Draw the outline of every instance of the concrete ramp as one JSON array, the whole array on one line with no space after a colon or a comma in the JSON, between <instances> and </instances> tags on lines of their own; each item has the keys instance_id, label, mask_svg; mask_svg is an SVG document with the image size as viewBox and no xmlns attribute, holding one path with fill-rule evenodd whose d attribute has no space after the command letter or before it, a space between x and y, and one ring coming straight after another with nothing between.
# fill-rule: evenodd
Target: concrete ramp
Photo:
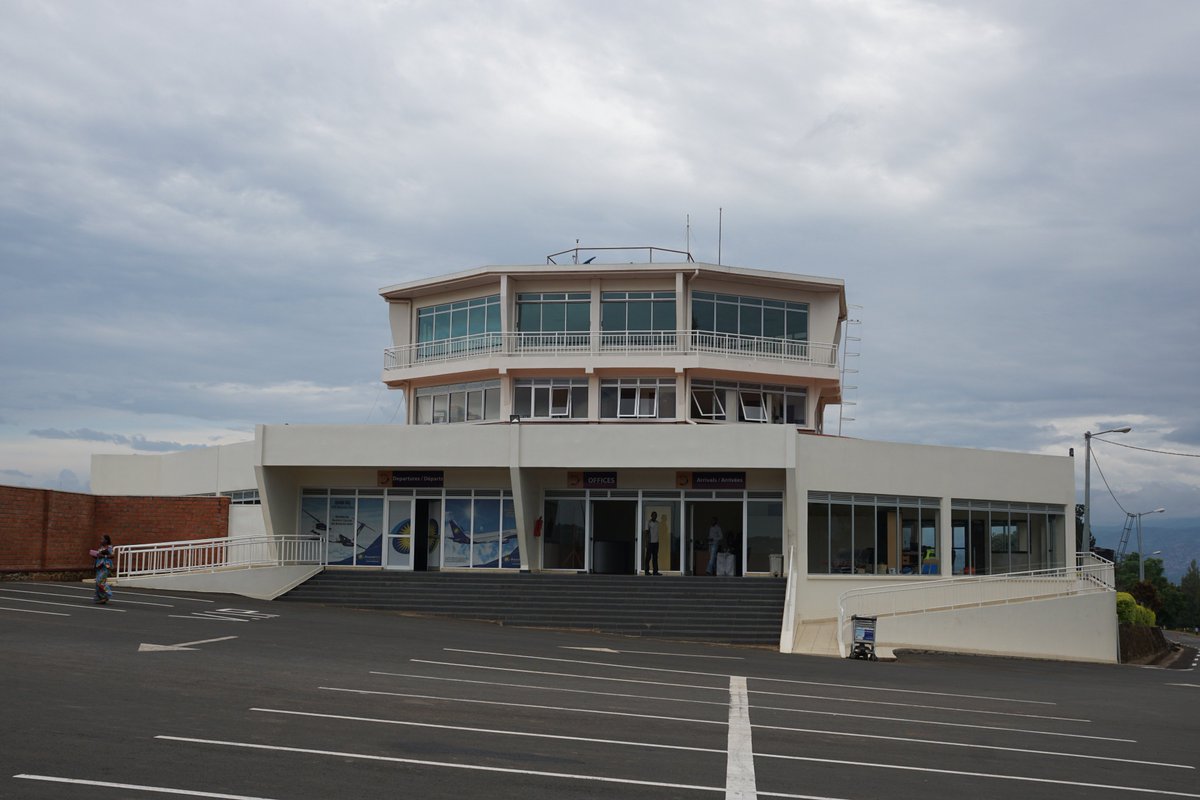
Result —
<instances>
[{"instance_id":1,"label":"concrete ramp","mask_svg":"<svg viewBox=\"0 0 1200 800\"><path fill-rule=\"evenodd\" d=\"M324 567L317 565L234 567L202 572L187 572L118 578L109 582L116 588L148 588L177 591L232 594L262 600L272 600L290 591L322 571Z\"/></svg>"}]
</instances>

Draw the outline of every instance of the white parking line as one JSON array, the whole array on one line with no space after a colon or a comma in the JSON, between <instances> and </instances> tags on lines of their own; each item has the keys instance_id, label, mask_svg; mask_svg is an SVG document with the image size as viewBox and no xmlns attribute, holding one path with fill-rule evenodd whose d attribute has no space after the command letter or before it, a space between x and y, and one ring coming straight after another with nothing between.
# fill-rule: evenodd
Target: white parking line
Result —
<instances>
[{"instance_id":1,"label":"white parking line","mask_svg":"<svg viewBox=\"0 0 1200 800\"><path fill-rule=\"evenodd\" d=\"M1169 790L1133 786L1104 784L1067 780L1014 775L999 773L986 773L907 765L799 756L777 756L788 760L856 767L862 767L959 776L1070 786L1094 789L1102 789L1191 798L1200 798L1200 794ZM789 797L789 795L765 792L760 792L762 796Z\"/></svg>"},{"instance_id":2,"label":"white parking line","mask_svg":"<svg viewBox=\"0 0 1200 800\"><path fill-rule=\"evenodd\" d=\"M923 704L919 707L924 711L932 710L983 715L1084 723L1092 723L1090 719L989 710L928 705ZM874 699L863 699L847 698L758 690L752 690L748 694L830 701L840 703L850 703L867 704L873 706L895 706L912 709L914 705L910 702L897 702Z\"/></svg>"},{"instance_id":3,"label":"white parking line","mask_svg":"<svg viewBox=\"0 0 1200 800\"><path fill-rule=\"evenodd\" d=\"M24 613L29 613L46 615L67 616L71 616L70 614L59 612L51 612L28 609L8 608L0 607L0 611L8 611Z\"/></svg>"},{"instance_id":4,"label":"white parking line","mask_svg":"<svg viewBox=\"0 0 1200 800\"><path fill-rule=\"evenodd\" d=\"M207 798L214 798L218 800L273 800L265 797L238 795L164 787L70 778L28 774L17 774L13 778L39 781L118 789Z\"/></svg>"},{"instance_id":5,"label":"white parking line","mask_svg":"<svg viewBox=\"0 0 1200 800\"><path fill-rule=\"evenodd\" d=\"M917 724L1030 734L1125 742L1133 742L1137 740L1104 737L975 724L854 713L753 705L752 708L757 709L803 714ZM618 682L679 688L685 688L725 692L723 688L635 679L579 675L575 674L469 664L411 659L415 663L423 663L440 666L454 666L482 670L512 672L613 682ZM377 672L372 674L388 675L393 673ZM818 698L828 700L841 700L838 698Z\"/></svg>"},{"instance_id":6,"label":"white parking line","mask_svg":"<svg viewBox=\"0 0 1200 800\"><path fill-rule=\"evenodd\" d=\"M843 684L754 676L747 676L748 680L777 682L869 691L887 692L1003 702L1044 705L1058 705L1054 702L992 696L974 695L849 684ZM514 653L507 653L455 648L442 648L446 651L480 655L581 664L611 668L625 669L715 677L726 679L730 677L727 673L718 673L654 667L626 665L609 662L557 658Z\"/></svg>"},{"instance_id":7,"label":"white parking line","mask_svg":"<svg viewBox=\"0 0 1200 800\"><path fill-rule=\"evenodd\" d=\"M729 705L726 786L726 800L753 800L757 797L754 764L754 757L745 678L731 675L729 689L730 698Z\"/></svg>"},{"instance_id":8,"label":"white parking line","mask_svg":"<svg viewBox=\"0 0 1200 800\"><path fill-rule=\"evenodd\" d=\"M657 651L621 650L605 647L561 646L560 649L587 651L614 654L640 654L687 658L693 658L723 660L744 660L744 657L736 656L722 656L702 654L691 654Z\"/></svg>"},{"instance_id":9,"label":"white parking line","mask_svg":"<svg viewBox=\"0 0 1200 800\"><path fill-rule=\"evenodd\" d=\"M442 661L419 659L409 659L413 663L519 673L615 682L621 682L725 692L725 687L696 685L692 683L674 683L546 671ZM988 710L922 705L922 710L935 710L962 713L1074 722L1091 723L1089 719L1017 713ZM831 701L841 703L857 703L875 706L896 706L912 709L911 703L859 699L754 690L748 694ZM400 675L396 673L374 671L370 674L389 675Z\"/></svg>"},{"instance_id":10,"label":"white parking line","mask_svg":"<svg viewBox=\"0 0 1200 800\"><path fill-rule=\"evenodd\" d=\"M321 686L317 688L322 690L367 695L429 700L437 700L454 703L467 703L531 709L638 718L711 725L727 725L726 719L710 720L659 715L581 708L564 707L453 697L335 687Z\"/></svg>"},{"instance_id":11,"label":"white parking line","mask_svg":"<svg viewBox=\"0 0 1200 800\"><path fill-rule=\"evenodd\" d=\"M1105 755L1094 755L1040 750L1034 749L915 738L904 736L892 736L820 729L785 728L763 725L755 725L756 728L815 734L825 736L870 739L901 742L907 744L918 744L999 751L1057 757L1087 759L1191 770L1197 769L1191 765L1122 758ZM756 753L759 758L791 758L791 756Z\"/></svg>"},{"instance_id":12,"label":"white parking line","mask_svg":"<svg viewBox=\"0 0 1200 800\"><path fill-rule=\"evenodd\" d=\"M530 732L501 729L493 729L378 718L253 707L250 711L257 712L357 722L363 722L463 732L605 744L643 748L663 749L709 753L726 753L723 749L657 743L653 742L621 740Z\"/></svg>"},{"instance_id":13,"label":"white parking line","mask_svg":"<svg viewBox=\"0 0 1200 800\"><path fill-rule=\"evenodd\" d=\"M42 601L11 597L6 600L12 602L21 602L44 605L49 605L58 607L79 608L87 608L99 611L126 613L123 609L110 608L106 606L94 604L70 603L71 604L48 601Z\"/></svg>"},{"instance_id":14,"label":"white parking line","mask_svg":"<svg viewBox=\"0 0 1200 800\"><path fill-rule=\"evenodd\" d=\"M39 596L45 596L71 598L83 597L83 595L76 594L44 592L29 590L25 590L4 588L0 588L0 592L28 594ZM126 600L123 593L121 596L113 599L112 602L118 602L124 605L147 605L151 606L174 607L169 604Z\"/></svg>"},{"instance_id":15,"label":"white parking line","mask_svg":"<svg viewBox=\"0 0 1200 800\"><path fill-rule=\"evenodd\" d=\"M718 691L723 693L727 691L726 686L705 686L688 683L674 683L659 681L577 674L484 665L479 665L456 662L448 662L417 659L410 659L411 663L427 664L437 666L450 666L462 668L549 676L574 678L582 680L616 682L682 688L688 688L709 691Z\"/></svg>"},{"instance_id":16,"label":"white parking line","mask_svg":"<svg viewBox=\"0 0 1200 800\"><path fill-rule=\"evenodd\" d=\"M371 761L414 765L549 778L670 789L678 789L721 793L725 792L725 787L650 781L603 776L552 772L536 770L434 761L400 757L271 745L255 743L214 740L159 735L156 739L188 743L287 752L308 755L319 755L345 759L358 759ZM774 793L769 796L802 800L842 800L844 799L826 796Z\"/></svg>"}]
</instances>

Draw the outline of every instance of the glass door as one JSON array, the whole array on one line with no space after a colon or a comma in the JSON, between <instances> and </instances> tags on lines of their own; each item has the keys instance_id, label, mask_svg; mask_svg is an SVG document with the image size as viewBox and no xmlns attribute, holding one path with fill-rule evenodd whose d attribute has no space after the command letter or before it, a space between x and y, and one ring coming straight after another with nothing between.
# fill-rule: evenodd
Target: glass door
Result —
<instances>
[{"instance_id":1,"label":"glass door","mask_svg":"<svg viewBox=\"0 0 1200 800\"><path fill-rule=\"evenodd\" d=\"M387 507L388 521L388 532L386 545L384 549L384 566L389 569L404 570L411 570L413 566L413 552L414 526L412 514L413 502L411 498L393 498L388 499Z\"/></svg>"}]
</instances>

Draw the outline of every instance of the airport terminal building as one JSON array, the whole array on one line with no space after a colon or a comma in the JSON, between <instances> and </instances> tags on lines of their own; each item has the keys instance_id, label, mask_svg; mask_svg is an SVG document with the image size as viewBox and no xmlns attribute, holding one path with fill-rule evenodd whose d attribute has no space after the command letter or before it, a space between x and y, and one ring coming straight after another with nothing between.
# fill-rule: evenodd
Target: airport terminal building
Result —
<instances>
[{"instance_id":1,"label":"airport terminal building","mask_svg":"<svg viewBox=\"0 0 1200 800\"><path fill-rule=\"evenodd\" d=\"M309 535L323 539L329 564L366 570L521 571L591 574L645 573L649 531L657 532L659 580L687 580L715 569L734 581L787 572L789 609L780 647L791 652L827 652L847 594L920 596L922 586L971 585L1026 585L1075 568L1074 465L1071 457L867 441L831 435L823 429L824 408L842 402L841 355L847 319L846 287L840 279L694 262L689 255L642 248L637 263L600 263L573 250L535 265L488 266L382 288L393 340L383 353L382 381L406 397L404 425L259 425L252 442L163 456L94 456L91 483L96 494L227 494L261 506L261 530L270 535ZM1021 600L935 605L910 619L912 644L939 645L940 637L955 636L960 649L1110 661L1117 656L1111 592L1039 591Z\"/></svg>"}]
</instances>

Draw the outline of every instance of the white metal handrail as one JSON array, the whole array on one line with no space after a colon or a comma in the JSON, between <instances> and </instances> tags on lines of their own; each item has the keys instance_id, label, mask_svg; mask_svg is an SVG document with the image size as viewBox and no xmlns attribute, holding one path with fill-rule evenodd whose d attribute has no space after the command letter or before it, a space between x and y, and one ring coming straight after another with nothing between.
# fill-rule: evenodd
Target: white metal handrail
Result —
<instances>
[{"instance_id":1,"label":"white metal handrail","mask_svg":"<svg viewBox=\"0 0 1200 800\"><path fill-rule=\"evenodd\" d=\"M1094 555L1080 566L981 576L963 576L896 586L878 586L847 590L839 597L837 632L839 651L845 652L847 625L853 615L883 617L926 613L953 609L1025 602L1056 597L1115 591L1115 572L1113 563Z\"/></svg>"},{"instance_id":2,"label":"white metal handrail","mask_svg":"<svg viewBox=\"0 0 1200 800\"><path fill-rule=\"evenodd\" d=\"M321 539L303 536L257 537L218 538L133 545L123 545L115 547L114 578L201 572L269 566L322 565L326 563L326 552Z\"/></svg>"},{"instance_id":3,"label":"white metal handrail","mask_svg":"<svg viewBox=\"0 0 1200 800\"><path fill-rule=\"evenodd\" d=\"M602 332L595 335L585 332L531 332L483 333L430 342L417 343L385 349L385 371L479 357L517 357L530 355L579 357L579 353L641 355L681 355L703 353L834 367L837 363L837 344L694 330L674 331Z\"/></svg>"}]
</instances>

